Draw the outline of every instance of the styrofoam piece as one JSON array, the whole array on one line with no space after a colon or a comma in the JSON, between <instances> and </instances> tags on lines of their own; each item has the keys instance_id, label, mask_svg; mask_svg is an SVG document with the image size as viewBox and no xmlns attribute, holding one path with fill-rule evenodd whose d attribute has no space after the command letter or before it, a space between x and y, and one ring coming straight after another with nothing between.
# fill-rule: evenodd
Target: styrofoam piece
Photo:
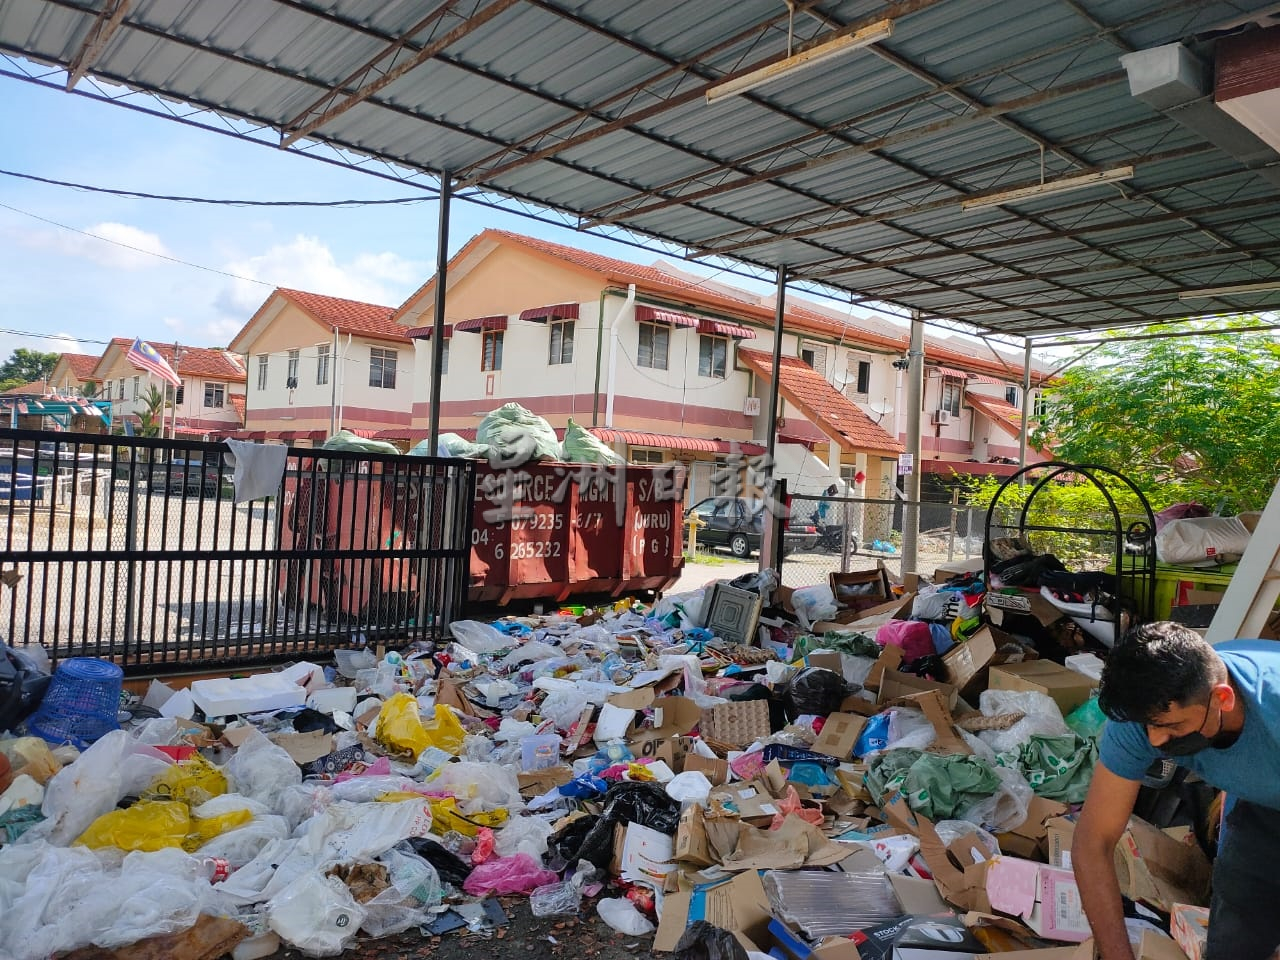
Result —
<instances>
[{"instance_id":1,"label":"styrofoam piece","mask_svg":"<svg viewBox=\"0 0 1280 960\"><path fill-rule=\"evenodd\" d=\"M351 713L355 708L357 697L357 690L351 686L323 688L316 690L307 697L306 705L310 708L319 712L329 714L340 712Z\"/></svg>"},{"instance_id":2,"label":"styrofoam piece","mask_svg":"<svg viewBox=\"0 0 1280 960\"><path fill-rule=\"evenodd\" d=\"M191 684L190 693L196 704L208 717L277 710L306 704L306 690L282 674L261 674L243 678L218 678L198 680Z\"/></svg>"},{"instance_id":3,"label":"styrofoam piece","mask_svg":"<svg viewBox=\"0 0 1280 960\"><path fill-rule=\"evenodd\" d=\"M1089 653L1081 653L1065 657L1064 665L1068 668L1084 675L1095 681L1100 681L1104 661L1096 655ZM1115 635L1111 634L1108 639L1113 640Z\"/></svg>"},{"instance_id":4,"label":"styrofoam piece","mask_svg":"<svg viewBox=\"0 0 1280 960\"><path fill-rule=\"evenodd\" d=\"M299 685L313 687L324 682L324 669L319 665L304 661L286 667L277 674Z\"/></svg>"},{"instance_id":5,"label":"styrofoam piece","mask_svg":"<svg viewBox=\"0 0 1280 960\"><path fill-rule=\"evenodd\" d=\"M169 719L177 718L184 719L193 719L196 704L190 691L183 689L175 692L165 700L157 710L162 717Z\"/></svg>"}]
</instances>

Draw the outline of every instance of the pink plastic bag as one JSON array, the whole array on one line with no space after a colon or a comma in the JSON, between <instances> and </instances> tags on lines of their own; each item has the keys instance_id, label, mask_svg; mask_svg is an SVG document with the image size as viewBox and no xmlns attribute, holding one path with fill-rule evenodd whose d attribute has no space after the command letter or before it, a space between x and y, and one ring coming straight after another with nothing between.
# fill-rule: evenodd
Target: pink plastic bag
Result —
<instances>
[{"instance_id":1,"label":"pink plastic bag","mask_svg":"<svg viewBox=\"0 0 1280 960\"><path fill-rule=\"evenodd\" d=\"M876 642L882 646L892 645L902 648L904 662L911 663L918 659L936 653L929 624L922 621L890 620L879 628L875 637Z\"/></svg>"},{"instance_id":2,"label":"pink plastic bag","mask_svg":"<svg viewBox=\"0 0 1280 960\"><path fill-rule=\"evenodd\" d=\"M527 853L518 853L513 856L497 859L475 867L464 883L464 891L471 896L483 896L492 893L507 895L519 893L528 894L538 887L556 882L560 879L554 872L544 869Z\"/></svg>"},{"instance_id":3,"label":"pink plastic bag","mask_svg":"<svg viewBox=\"0 0 1280 960\"><path fill-rule=\"evenodd\" d=\"M482 827L477 830L476 846L471 855L471 860L474 865L482 864L493 857L496 844L496 838L492 830L488 828Z\"/></svg>"}]
</instances>

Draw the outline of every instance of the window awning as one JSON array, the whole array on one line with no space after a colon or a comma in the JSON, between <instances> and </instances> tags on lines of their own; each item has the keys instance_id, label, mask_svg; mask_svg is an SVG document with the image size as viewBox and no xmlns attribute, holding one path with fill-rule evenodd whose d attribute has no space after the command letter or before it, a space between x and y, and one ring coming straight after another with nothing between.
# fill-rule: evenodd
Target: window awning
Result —
<instances>
[{"instance_id":1,"label":"window awning","mask_svg":"<svg viewBox=\"0 0 1280 960\"><path fill-rule=\"evenodd\" d=\"M533 308L522 311L518 317L523 321L546 322L552 319L578 319L580 305L576 303L562 303L559 304Z\"/></svg>"},{"instance_id":2,"label":"window awning","mask_svg":"<svg viewBox=\"0 0 1280 960\"><path fill-rule=\"evenodd\" d=\"M454 332L460 332L477 333L506 331L508 322L508 317L504 315L468 319L453 325Z\"/></svg>"},{"instance_id":3,"label":"window awning","mask_svg":"<svg viewBox=\"0 0 1280 960\"><path fill-rule=\"evenodd\" d=\"M405 336L412 340L423 339L430 339L434 333L434 325L429 325L407 329ZM446 340L452 337L454 329L454 325L450 324L445 324L443 330L443 336Z\"/></svg>"},{"instance_id":4,"label":"window awning","mask_svg":"<svg viewBox=\"0 0 1280 960\"><path fill-rule=\"evenodd\" d=\"M698 318L688 315L647 305L639 304L634 307L635 317L636 322L649 322L681 327L697 327L699 322Z\"/></svg>"},{"instance_id":5,"label":"window awning","mask_svg":"<svg viewBox=\"0 0 1280 960\"><path fill-rule=\"evenodd\" d=\"M755 339L757 333L741 325L723 321L700 318L697 324L697 331L701 334L715 335L739 339Z\"/></svg>"},{"instance_id":6,"label":"window awning","mask_svg":"<svg viewBox=\"0 0 1280 960\"><path fill-rule=\"evenodd\" d=\"M724 454L735 452L750 456L757 456L766 452L766 448L760 444L744 441L731 441L649 433L608 428L590 428L589 432L601 440L607 442L622 442L632 446L663 448L709 453Z\"/></svg>"},{"instance_id":7,"label":"window awning","mask_svg":"<svg viewBox=\"0 0 1280 960\"><path fill-rule=\"evenodd\" d=\"M927 366L926 372L945 377L967 380L972 376L968 372L954 368L942 366Z\"/></svg>"}]
</instances>

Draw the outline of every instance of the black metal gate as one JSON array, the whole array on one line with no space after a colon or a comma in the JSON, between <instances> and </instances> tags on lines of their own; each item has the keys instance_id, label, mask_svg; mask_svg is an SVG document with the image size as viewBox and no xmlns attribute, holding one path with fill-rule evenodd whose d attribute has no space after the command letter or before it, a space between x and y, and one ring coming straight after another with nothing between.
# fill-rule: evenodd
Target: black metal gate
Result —
<instances>
[{"instance_id":1,"label":"black metal gate","mask_svg":"<svg viewBox=\"0 0 1280 960\"><path fill-rule=\"evenodd\" d=\"M461 612L469 570L474 464L460 460L289 448L280 495L236 504L225 444L0 429L0 633L15 645L42 643L55 660L75 655L113 659L132 674L241 666L290 659L364 642L434 639Z\"/></svg>"}]
</instances>

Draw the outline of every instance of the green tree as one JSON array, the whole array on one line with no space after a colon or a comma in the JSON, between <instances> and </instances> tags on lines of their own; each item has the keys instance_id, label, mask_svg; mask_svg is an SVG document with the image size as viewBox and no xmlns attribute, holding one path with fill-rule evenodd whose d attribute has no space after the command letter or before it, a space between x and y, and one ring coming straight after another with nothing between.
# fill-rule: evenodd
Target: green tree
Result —
<instances>
[{"instance_id":1,"label":"green tree","mask_svg":"<svg viewBox=\"0 0 1280 960\"><path fill-rule=\"evenodd\" d=\"M0 364L0 388L7 389L16 386L45 379L50 375L61 354L54 352L44 352L23 348L16 348L5 363Z\"/></svg>"},{"instance_id":2,"label":"green tree","mask_svg":"<svg viewBox=\"0 0 1280 960\"><path fill-rule=\"evenodd\" d=\"M1150 328L1153 333L1192 333L1187 336L1105 344L1062 375L1059 383L1046 391L1046 410L1033 439L1051 445L1060 461L1103 464L1130 478L1157 505L1191 498L1230 510L1261 509L1280 475L1280 343L1268 332L1210 336L1194 335L1198 325L1186 323ZM1257 326L1257 318L1242 317L1232 321L1235 327Z\"/></svg>"},{"instance_id":3,"label":"green tree","mask_svg":"<svg viewBox=\"0 0 1280 960\"><path fill-rule=\"evenodd\" d=\"M162 390L152 383L142 398L144 406L138 411L139 425L139 434L144 437L155 437L160 436L163 430L165 408L169 405Z\"/></svg>"}]
</instances>

